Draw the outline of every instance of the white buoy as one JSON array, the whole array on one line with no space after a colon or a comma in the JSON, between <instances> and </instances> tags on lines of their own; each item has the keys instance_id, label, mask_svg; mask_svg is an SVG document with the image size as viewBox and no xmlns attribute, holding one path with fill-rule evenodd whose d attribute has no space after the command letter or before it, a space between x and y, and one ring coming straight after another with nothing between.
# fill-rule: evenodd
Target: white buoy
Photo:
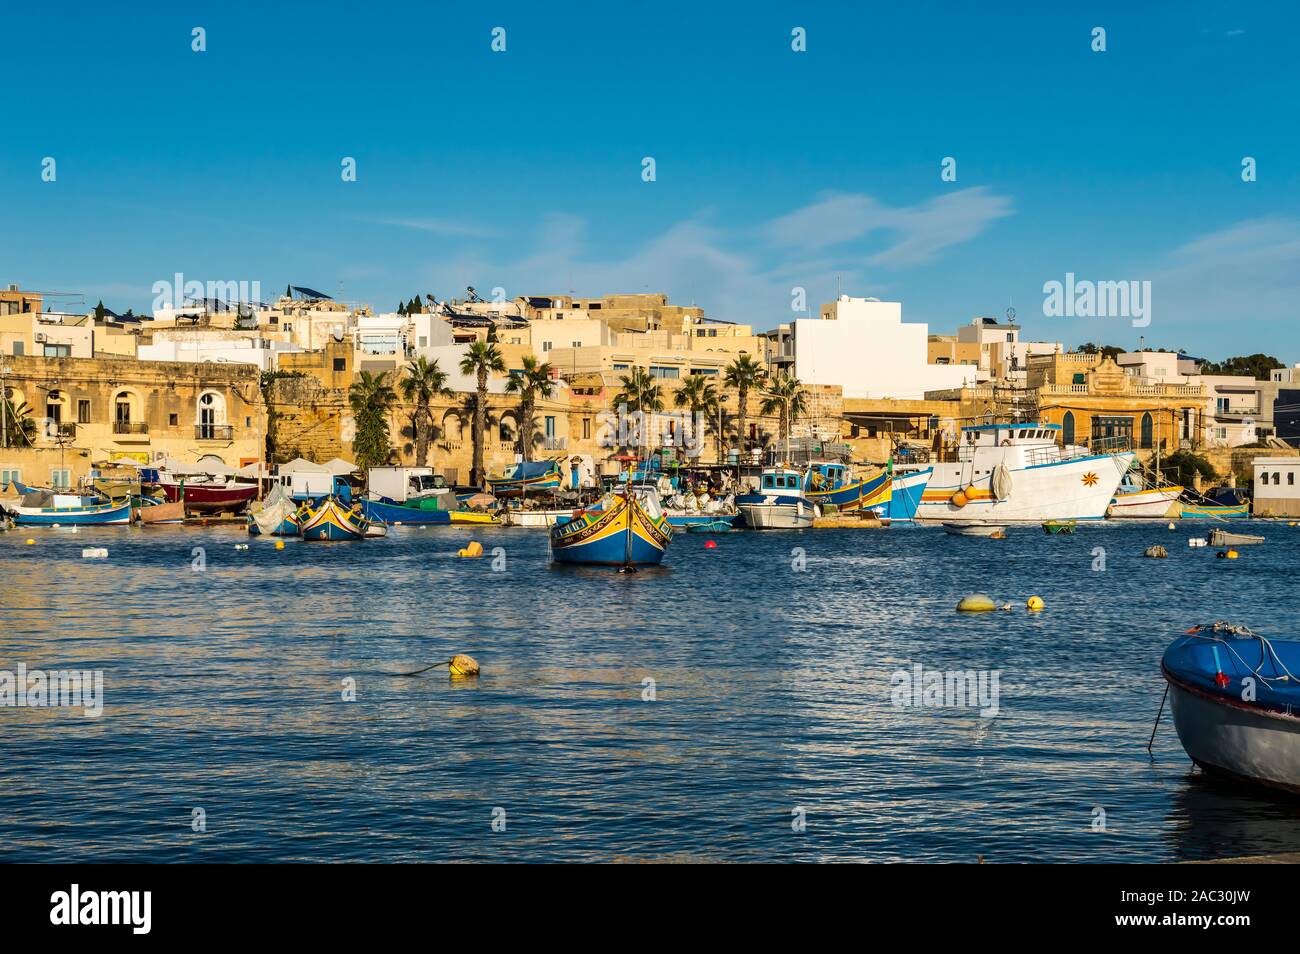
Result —
<instances>
[{"instance_id":1,"label":"white buoy","mask_svg":"<svg viewBox=\"0 0 1300 954\"><path fill-rule=\"evenodd\" d=\"M107 548L97 547L88 547L82 549L82 555L83 559L105 559L109 556Z\"/></svg>"}]
</instances>

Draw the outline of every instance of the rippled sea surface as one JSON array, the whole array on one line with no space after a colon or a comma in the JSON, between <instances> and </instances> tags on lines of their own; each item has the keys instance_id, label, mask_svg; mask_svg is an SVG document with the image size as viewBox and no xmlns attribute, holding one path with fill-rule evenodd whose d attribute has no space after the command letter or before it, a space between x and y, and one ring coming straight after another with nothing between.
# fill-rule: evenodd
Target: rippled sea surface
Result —
<instances>
[{"instance_id":1,"label":"rippled sea surface","mask_svg":"<svg viewBox=\"0 0 1300 954\"><path fill-rule=\"evenodd\" d=\"M1300 637L1294 598L1300 527L1250 523L1269 540L1229 562L1186 542L1210 527L1203 522L1082 526L1074 537L1049 537L1036 527L1013 529L1005 542L953 537L931 528L735 533L715 539L679 532L662 569L631 574L550 566L544 531L394 527L387 539L328 544L288 540L283 551L235 526L20 530L0 535L0 668L104 670L105 708L98 719L74 709L0 708L0 861L223 861L664 860L1165 861L1300 850L1300 806L1207 780L1184 756L1166 711L1151 758L1146 747L1163 689L1158 658L1173 637L1194 623L1229 617L1268 635ZM890 675L915 664L938 670L998 670L999 713L987 720L975 709L894 707ZM445 670L401 677L462 651L483 665L480 679L452 682ZM1015 609L974 616L953 612L960 597L981 590ZM484 560L455 558L470 538L485 544ZM1142 558L1151 542L1168 546L1168 560ZM84 546L108 547L107 560L82 560ZM1044 613L1023 609L1031 593L1047 601ZM343 701L345 679L356 680L356 701ZM196 807L204 811L207 831L192 830Z\"/></svg>"}]
</instances>

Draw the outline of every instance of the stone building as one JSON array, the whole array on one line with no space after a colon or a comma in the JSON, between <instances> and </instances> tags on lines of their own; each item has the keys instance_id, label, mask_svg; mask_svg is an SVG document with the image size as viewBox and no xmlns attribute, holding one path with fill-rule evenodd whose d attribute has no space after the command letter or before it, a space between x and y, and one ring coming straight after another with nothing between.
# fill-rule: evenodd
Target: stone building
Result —
<instances>
[{"instance_id":1,"label":"stone building","mask_svg":"<svg viewBox=\"0 0 1300 954\"><path fill-rule=\"evenodd\" d=\"M258 371L251 366L137 361L125 358L85 358L6 356L0 359L0 386L8 399L3 411L11 426L0 429L0 473L34 485L71 486L95 466L113 461L155 462L168 457L190 461L211 455L236 468L261 459L266 422ZM26 418L30 425L20 431L11 424L17 418Z\"/></svg>"}]
</instances>

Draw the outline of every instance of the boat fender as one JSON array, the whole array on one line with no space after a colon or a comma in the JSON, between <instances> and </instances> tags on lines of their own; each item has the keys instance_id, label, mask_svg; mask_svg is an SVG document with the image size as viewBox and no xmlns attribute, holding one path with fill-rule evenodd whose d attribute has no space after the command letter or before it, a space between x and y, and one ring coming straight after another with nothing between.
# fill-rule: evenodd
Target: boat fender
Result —
<instances>
[{"instance_id":1,"label":"boat fender","mask_svg":"<svg viewBox=\"0 0 1300 954\"><path fill-rule=\"evenodd\" d=\"M1170 530L1174 530L1177 528L1176 527L1175 523L1171 522L1168 525L1168 529Z\"/></svg>"},{"instance_id":2,"label":"boat fender","mask_svg":"<svg viewBox=\"0 0 1300 954\"><path fill-rule=\"evenodd\" d=\"M1036 595L1033 595L1028 598L1026 605L1028 610L1033 611L1039 611L1044 610L1045 604L1042 598Z\"/></svg>"},{"instance_id":3,"label":"boat fender","mask_svg":"<svg viewBox=\"0 0 1300 954\"><path fill-rule=\"evenodd\" d=\"M988 612L997 609L996 605L992 599L986 595L977 593L966 596L959 603L956 609L960 612Z\"/></svg>"},{"instance_id":4,"label":"boat fender","mask_svg":"<svg viewBox=\"0 0 1300 954\"><path fill-rule=\"evenodd\" d=\"M965 487L954 493L949 500L950 504L958 508L962 508L970 502Z\"/></svg>"},{"instance_id":5,"label":"boat fender","mask_svg":"<svg viewBox=\"0 0 1300 954\"><path fill-rule=\"evenodd\" d=\"M99 548L90 547L82 549L82 559L105 559L109 556L107 548Z\"/></svg>"}]
</instances>

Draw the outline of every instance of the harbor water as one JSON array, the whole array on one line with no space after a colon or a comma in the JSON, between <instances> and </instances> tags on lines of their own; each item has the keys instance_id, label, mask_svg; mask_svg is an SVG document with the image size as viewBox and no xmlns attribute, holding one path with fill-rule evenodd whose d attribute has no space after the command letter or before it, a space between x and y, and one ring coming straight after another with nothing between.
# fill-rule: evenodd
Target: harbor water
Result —
<instances>
[{"instance_id":1,"label":"harbor water","mask_svg":"<svg viewBox=\"0 0 1300 954\"><path fill-rule=\"evenodd\" d=\"M392 527L388 538L333 544L251 538L238 526L25 530L0 535L0 670L103 670L103 713L94 719L73 708L0 708L0 861L508 861L700 860L723 861L1174 861L1300 850L1300 803L1229 787L1192 768L1166 714L1150 756L1146 747L1163 689L1158 659L1175 636L1194 624L1229 618L1268 636L1298 637L1292 595L1300 527L1238 520L1231 527L1268 537L1231 561L1186 543L1219 523L1082 524L1074 535L1047 536L1037 527L1011 528L1006 541L947 536L938 528L675 535L663 568L631 574L550 565L545 532L475 527ZM997 672L996 715L965 705L921 705L897 699L898 672ZM403 676L460 652L483 666L478 680L451 680L445 669ZM1010 611L958 615L955 604L973 591L1013 605ZM485 546L482 560L455 557L472 538ZM1168 560L1142 557L1152 542L1168 547ZM106 559L82 559L84 547L106 547ZM1046 601L1042 613L1024 609L1030 594Z\"/></svg>"}]
</instances>

